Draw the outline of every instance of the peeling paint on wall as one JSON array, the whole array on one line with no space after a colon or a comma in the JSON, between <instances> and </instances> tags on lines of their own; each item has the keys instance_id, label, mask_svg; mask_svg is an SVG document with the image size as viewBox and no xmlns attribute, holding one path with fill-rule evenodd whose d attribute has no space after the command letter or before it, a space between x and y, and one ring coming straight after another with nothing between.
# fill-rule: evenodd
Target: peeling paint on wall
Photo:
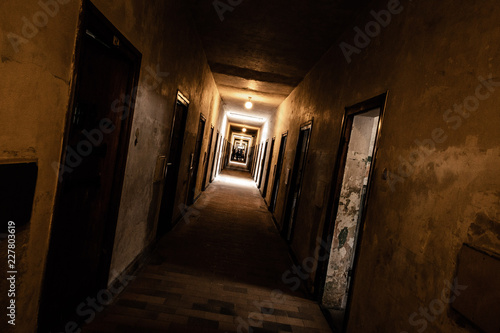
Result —
<instances>
[{"instance_id":1,"label":"peeling paint on wall","mask_svg":"<svg viewBox=\"0 0 500 333\"><path fill-rule=\"evenodd\" d=\"M363 198L366 188L368 173L371 163L371 157L378 127L378 118L355 116L353 124L353 128L349 145L343 181L335 225L335 229L326 281L327 287L323 295L322 304L327 307L337 309L345 309L347 292L349 285L349 273L353 262L357 233L357 228L360 220Z\"/></svg>"}]
</instances>

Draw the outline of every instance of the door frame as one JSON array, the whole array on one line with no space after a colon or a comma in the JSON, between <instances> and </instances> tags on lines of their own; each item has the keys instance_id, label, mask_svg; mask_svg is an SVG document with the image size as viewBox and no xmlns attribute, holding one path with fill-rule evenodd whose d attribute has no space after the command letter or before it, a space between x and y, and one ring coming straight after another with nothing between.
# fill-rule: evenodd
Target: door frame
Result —
<instances>
[{"instance_id":1,"label":"door frame","mask_svg":"<svg viewBox=\"0 0 500 333\"><path fill-rule=\"evenodd\" d=\"M300 157L299 150L302 142L301 139L301 135L303 131L309 130L310 132L306 145L306 150L303 162L303 167L302 178L299 185L299 191L302 191L305 169L307 165L307 160L312 133L313 128L314 118L300 125L299 135L297 141L297 145L296 147L294 161L285 202L284 209L282 216L282 235L288 243L292 243L295 226L295 222L300 202L300 193L295 206L293 206L293 195L295 191L296 179L298 176L298 169L300 161ZM293 221L289 220L293 217Z\"/></svg>"},{"instance_id":2,"label":"door frame","mask_svg":"<svg viewBox=\"0 0 500 333\"><path fill-rule=\"evenodd\" d=\"M211 124L210 135L207 151L204 170L204 174L202 184L202 191L205 191L208 186L207 183L207 179L210 162L211 153L213 137L214 135L214 126L215 125Z\"/></svg>"},{"instance_id":3,"label":"door frame","mask_svg":"<svg viewBox=\"0 0 500 333\"><path fill-rule=\"evenodd\" d=\"M98 9L90 0L83 0L81 12L78 21L78 29L75 46L75 57L73 69L71 76L70 95L68 106L66 113L61 156L59 164L59 178L65 164L70 133L72 126L72 118L77 96L78 77L81 70L81 58L87 28L91 25L98 25L102 33L110 37L112 42L114 35L119 41L119 45L115 45L131 62L131 79L127 84L127 89L130 94L130 100L127 118L123 120L123 125L119 140L119 150L115 167L116 172L113 176L112 189L112 195L109 205L109 215L104 231L103 240L104 252L99 264L98 274L96 281L103 289L107 287L111 265L119 211L125 175L126 164L128 157L129 147L136 102L142 59L142 55L139 51ZM48 264L51 259L51 245L57 235L55 230L59 224L57 220L61 207L62 194L64 185L62 180L57 182L56 191L52 216L52 224L49 231L50 237L43 274L39 306L43 304L45 297L53 297L53 295L46 295L47 270ZM38 323L43 321L39 310Z\"/></svg>"},{"instance_id":4,"label":"door frame","mask_svg":"<svg viewBox=\"0 0 500 333\"><path fill-rule=\"evenodd\" d=\"M260 167L261 169L261 162L263 150L263 143L260 143L259 146L258 152L258 156L256 162L255 172L254 177L254 181L257 183L259 175L260 171L261 173Z\"/></svg>"},{"instance_id":5,"label":"door frame","mask_svg":"<svg viewBox=\"0 0 500 333\"><path fill-rule=\"evenodd\" d=\"M271 188L272 193L271 194L270 203L268 209L274 215L277 203L279 192L279 188L282 174L283 170L283 166L286 153L286 148L288 140L288 130L282 134L280 141L280 145L278 153L277 161L273 179L273 184ZM283 152L283 154L280 153Z\"/></svg>"},{"instance_id":6,"label":"door frame","mask_svg":"<svg viewBox=\"0 0 500 333\"><path fill-rule=\"evenodd\" d=\"M318 272L315 283L315 297L321 304L321 300L324 290L329 261L329 255L333 234L335 230L335 221L337 216L346 161L347 159L348 145L350 138L354 116L361 114L374 109L380 108L379 125L376 136L372 160L368 177L368 181L366 193L363 203L362 215L358 227L358 231L356 243L354 251L354 260L350 276L352 276L347 295L348 299L344 315L342 332L346 332L350 312L352 305L352 294L355 288L356 276L356 271L358 264L363 236L363 231L371 193L373 172L376 163L379 145L387 101L388 91L368 100L346 107L343 117L338 148L327 207L322 238L328 245L328 250L321 247L320 252L318 257L321 258L328 254L327 260L318 262Z\"/></svg>"},{"instance_id":7,"label":"door frame","mask_svg":"<svg viewBox=\"0 0 500 333\"><path fill-rule=\"evenodd\" d=\"M252 150L253 148L252 154L253 154L252 158L251 167L251 174L252 178L254 176L256 160L258 153L258 145L257 143L253 146Z\"/></svg>"},{"instance_id":8,"label":"door frame","mask_svg":"<svg viewBox=\"0 0 500 333\"><path fill-rule=\"evenodd\" d=\"M257 188L258 187L260 190L262 183L263 176L265 169L265 164L266 160L267 150L269 144L269 140L266 140L264 147L262 160L261 161L261 165L260 167L261 171L259 175L258 184Z\"/></svg>"},{"instance_id":9,"label":"door frame","mask_svg":"<svg viewBox=\"0 0 500 333\"><path fill-rule=\"evenodd\" d=\"M276 137L275 135L272 139L270 149L268 161L266 171L266 175L262 192L262 196L265 198L267 193L270 176L271 169L273 156L274 152L275 143L276 139Z\"/></svg>"},{"instance_id":10,"label":"door frame","mask_svg":"<svg viewBox=\"0 0 500 333\"><path fill-rule=\"evenodd\" d=\"M200 162L202 154L203 140L204 140L206 123L207 121L207 117L201 113L199 118L197 136L196 134L195 148L193 154L193 162L197 160L196 166L192 165L190 166L188 184L187 189L188 187L188 193L186 197L187 205L192 205L196 200L195 193L197 181L198 174L200 170ZM197 157L196 152L198 143L198 139L200 139L199 143L200 147ZM201 138L197 137L200 135L201 130ZM191 172L191 169L196 169ZM200 127L203 126L203 128Z\"/></svg>"},{"instance_id":11,"label":"door frame","mask_svg":"<svg viewBox=\"0 0 500 333\"><path fill-rule=\"evenodd\" d=\"M231 149L231 145L230 141L226 140L224 150L224 155L222 169L223 170L226 168L229 162L230 153Z\"/></svg>"},{"instance_id":12,"label":"door frame","mask_svg":"<svg viewBox=\"0 0 500 333\"><path fill-rule=\"evenodd\" d=\"M218 129L214 148L214 152L212 161L212 165L211 169L210 178L209 182L212 183L215 178L215 172L216 162L218 143L219 145L220 133Z\"/></svg>"},{"instance_id":13,"label":"door frame","mask_svg":"<svg viewBox=\"0 0 500 333\"><path fill-rule=\"evenodd\" d=\"M218 149L217 150L217 161L215 177L216 177L220 174L221 170L221 164L224 144L225 140L223 136L221 136L221 138Z\"/></svg>"},{"instance_id":14,"label":"door frame","mask_svg":"<svg viewBox=\"0 0 500 333\"><path fill-rule=\"evenodd\" d=\"M179 160L179 164L182 159L184 143L183 144L189 113L189 108L190 102L186 96L178 89L173 104L173 112L169 139L169 143L166 154L166 159L165 168L163 174L163 185L161 193L160 205L156 230L156 239L160 238L173 228L174 224L172 220L175 212L175 207L172 207L172 213L168 213L165 221L161 219L166 217L161 213L167 208L165 205L167 187L166 189L169 164L170 156L172 147L172 143L174 135L178 102L186 108L185 113L181 116L185 118L185 122L182 129L183 133L183 139L181 142L181 154ZM180 171L180 164L178 167L175 186L175 190L177 193L178 185L178 175ZM175 195L172 204L172 206L175 205ZM166 225L160 226L163 222Z\"/></svg>"},{"instance_id":15,"label":"door frame","mask_svg":"<svg viewBox=\"0 0 500 333\"><path fill-rule=\"evenodd\" d=\"M177 90L176 97L174 103L174 109L171 123L171 127L169 139L169 143L168 152L166 155L167 160L166 167L164 173L165 177L168 171L168 161L170 157L170 151L175 127L177 102L179 102L184 105L187 109L187 112L189 112L189 107L190 103L188 99L182 93L180 90ZM187 119L187 114L186 117ZM185 132L185 127L184 130Z\"/></svg>"}]
</instances>

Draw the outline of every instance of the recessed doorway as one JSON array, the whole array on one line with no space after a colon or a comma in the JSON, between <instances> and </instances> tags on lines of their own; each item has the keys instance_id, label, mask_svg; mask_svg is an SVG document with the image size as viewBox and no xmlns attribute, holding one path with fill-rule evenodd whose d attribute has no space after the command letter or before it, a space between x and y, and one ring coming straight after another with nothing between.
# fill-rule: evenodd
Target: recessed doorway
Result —
<instances>
[{"instance_id":1,"label":"recessed doorway","mask_svg":"<svg viewBox=\"0 0 500 333\"><path fill-rule=\"evenodd\" d=\"M41 296L38 327L40 332L64 331L66 322L71 321L80 324L83 318L76 313L79 304L107 287L130 137L135 100L140 70L141 54L89 1L84 1L81 24L79 29L77 47L75 51L75 69L73 76L72 94L64 137L64 146L59 169L59 181L50 235L50 240Z\"/></svg>"},{"instance_id":2,"label":"recessed doorway","mask_svg":"<svg viewBox=\"0 0 500 333\"><path fill-rule=\"evenodd\" d=\"M173 227L172 222L178 182L184 137L188 113L189 102L185 96L179 91L176 97L174 113L172 121L170 146L165 173L165 179L157 229L157 237L160 238Z\"/></svg>"},{"instance_id":3,"label":"recessed doorway","mask_svg":"<svg viewBox=\"0 0 500 333\"><path fill-rule=\"evenodd\" d=\"M264 186L262 191L262 195L265 199L267 193L268 185L270 177L271 168L273 155L274 153L274 149L276 137L273 137L271 143L269 156L266 170L266 174L264 184Z\"/></svg>"},{"instance_id":4,"label":"recessed doorway","mask_svg":"<svg viewBox=\"0 0 500 333\"><path fill-rule=\"evenodd\" d=\"M312 128L312 120L301 126L296 150L296 154L294 162L290 185L284 211L283 226L282 234L289 243L292 241L294 228L299 205L305 169L307 162L307 158Z\"/></svg>"},{"instance_id":5,"label":"recessed doorway","mask_svg":"<svg viewBox=\"0 0 500 333\"><path fill-rule=\"evenodd\" d=\"M262 183L263 175L265 170L265 166L267 150L269 141L266 141L263 152L262 157L260 168L260 172L258 180L258 186L257 186L260 190Z\"/></svg>"},{"instance_id":6,"label":"recessed doorway","mask_svg":"<svg viewBox=\"0 0 500 333\"><path fill-rule=\"evenodd\" d=\"M334 186L329 204L329 209L325 232L325 239L331 239L330 253L328 262L321 268L323 277L319 287L321 299L321 306L330 313L335 328L340 331L344 331L350 303L356 263L356 255L361 244L361 239L367 200L369 193L371 176L375 160L377 143L380 135L381 121L385 104L386 95L384 94L371 100L346 108L341 142L339 148L339 153L334 174Z\"/></svg>"},{"instance_id":7,"label":"recessed doorway","mask_svg":"<svg viewBox=\"0 0 500 333\"><path fill-rule=\"evenodd\" d=\"M288 137L288 132L282 134L278 156L277 163L274 168L274 177L273 184L271 192L271 197L270 201L269 210L273 214L276 208L276 207L279 190L282 171L286 148L287 139Z\"/></svg>"},{"instance_id":8,"label":"recessed doorway","mask_svg":"<svg viewBox=\"0 0 500 333\"><path fill-rule=\"evenodd\" d=\"M193 154L190 166L189 175L188 185L187 205L193 204L195 200L195 193L198 173L201 156L201 151L205 129L206 121L206 117L201 113L200 117L196 142L194 154Z\"/></svg>"},{"instance_id":9,"label":"recessed doorway","mask_svg":"<svg viewBox=\"0 0 500 333\"><path fill-rule=\"evenodd\" d=\"M214 133L214 127L215 126L211 125L210 136L207 153L206 152L206 157L204 171L202 186L202 191L205 191L207 187L207 179L210 161L211 152L212 148L212 144Z\"/></svg>"}]
</instances>

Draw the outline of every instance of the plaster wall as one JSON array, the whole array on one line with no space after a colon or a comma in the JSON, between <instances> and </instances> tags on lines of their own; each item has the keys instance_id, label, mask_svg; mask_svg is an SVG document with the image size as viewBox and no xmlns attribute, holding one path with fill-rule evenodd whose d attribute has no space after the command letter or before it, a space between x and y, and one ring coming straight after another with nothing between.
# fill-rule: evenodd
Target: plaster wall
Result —
<instances>
[{"instance_id":1,"label":"plaster wall","mask_svg":"<svg viewBox=\"0 0 500 333\"><path fill-rule=\"evenodd\" d=\"M359 223L362 202L366 191L367 177L370 167L378 122L378 118L355 116L353 123L353 127L349 142L347 157L335 225L335 229L330 250L330 256L322 303L326 308L345 309L349 279L349 271L352 265L357 235L357 227Z\"/></svg>"},{"instance_id":2,"label":"plaster wall","mask_svg":"<svg viewBox=\"0 0 500 333\"><path fill-rule=\"evenodd\" d=\"M176 207L185 202L189 156L194 150L200 112L208 117L201 155L207 150L210 124L215 124L215 131L220 130L221 101L194 25L183 3L179 1L95 0L94 4L125 36L142 54L142 64L125 177L111 268L111 279L125 269L154 239L158 206L159 187L153 184L157 157L168 152L172 119L177 89L190 99ZM38 161L39 172L30 227L18 236L18 271L17 319L16 332L35 332L40 291L47 251L58 175L52 164L60 160L70 93L75 43L81 0L58 1L58 12L49 16L46 23L37 28L37 32L26 30L26 20L30 21L43 10L37 1L15 1L8 0L0 2L0 101L0 117L2 125L0 136L0 163L19 161ZM196 197L200 191L204 166L200 165L197 181ZM12 33L24 37L22 45L13 46ZM182 213L177 210L174 219ZM139 134L135 145L135 133Z\"/></svg>"},{"instance_id":3,"label":"plaster wall","mask_svg":"<svg viewBox=\"0 0 500 333\"><path fill-rule=\"evenodd\" d=\"M1 1L0 6L0 83L0 121L2 125L0 136L0 163L14 163L26 161L36 161L38 165L38 178L35 192L32 215L29 227L19 233L16 238L17 275L16 288L16 300L17 312L15 332L31 332L35 331L39 295L47 248L58 174L52 167L52 163L60 161L64 125L68 105L70 81L78 15L80 5L76 0L60 6L59 14L49 18L46 25L32 30L25 28L41 10L36 1ZM0 331L14 331L4 318L0 324ZM2 274L0 290L7 290L4 279ZM6 243L1 242L2 253L6 253ZM5 266L6 260L2 260L1 269L6 272ZM22 37L24 28L27 36ZM2 295L2 300L7 299Z\"/></svg>"},{"instance_id":4,"label":"plaster wall","mask_svg":"<svg viewBox=\"0 0 500 333\"><path fill-rule=\"evenodd\" d=\"M327 199L334 180L332 176L339 143L344 108L389 91L374 170L362 242L353 288L352 305L349 317L348 332L397 332L421 329L423 324L411 326L410 316L440 297L446 286L444 280L452 281L455 275L459 250L464 242L500 254L500 168L500 114L497 107L500 102L500 54L498 21L500 9L494 0L456 3L448 0L438 3L401 1L398 14L393 15L390 23L370 39L370 44L350 56L352 61L348 63L339 46L342 41L354 46L354 26L362 29L375 19L371 14L362 15L310 72L304 80L278 108L271 137L289 131L284 170L292 167L300 125L314 117L314 121L292 249L300 262L314 256L324 225ZM428 331L453 332L473 331L447 307L425 324ZM286 190L283 176L275 216L280 222ZM372 8L377 12L388 7L388 1L376 1ZM316 271L304 283L311 291ZM274 154L273 163L277 160L278 148Z\"/></svg>"},{"instance_id":5,"label":"plaster wall","mask_svg":"<svg viewBox=\"0 0 500 333\"><path fill-rule=\"evenodd\" d=\"M221 109L221 101L194 25L185 5L175 1L160 2L152 4L139 1L94 1L98 7L130 40L143 53L143 69L141 73L144 85L145 76L152 70L168 74L154 90L146 88L142 90L136 106L133 128L133 134L138 127L142 133L137 146L131 140L121 204L119 220L112 264L112 271L121 272L155 237L156 223L155 217L158 210L157 201L152 198L159 195L153 192L153 179L157 155L168 155L172 121L177 89L189 100L188 116L186 124L173 220L179 220L186 208L188 177L190 158L195 149L196 138L201 112L207 119L201 153L201 159L196 180L195 199L200 193L204 168L203 157L208 148L210 125L214 124L216 130L220 128L219 113Z\"/></svg>"}]
</instances>

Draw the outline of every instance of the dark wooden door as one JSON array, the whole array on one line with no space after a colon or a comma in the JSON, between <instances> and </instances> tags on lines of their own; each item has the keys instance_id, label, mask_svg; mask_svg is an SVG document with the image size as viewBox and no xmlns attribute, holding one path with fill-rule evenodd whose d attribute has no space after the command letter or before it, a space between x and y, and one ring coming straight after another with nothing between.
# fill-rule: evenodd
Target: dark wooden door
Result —
<instances>
[{"instance_id":1,"label":"dark wooden door","mask_svg":"<svg viewBox=\"0 0 500 333\"><path fill-rule=\"evenodd\" d=\"M275 137L273 137L271 144L269 156L267 165L265 181L264 182L264 186L262 191L262 195L265 199L267 193L268 185L270 177L271 167L272 163L272 159L274 151L275 141Z\"/></svg>"},{"instance_id":2,"label":"dark wooden door","mask_svg":"<svg viewBox=\"0 0 500 333\"><path fill-rule=\"evenodd\" d=\"M223 170L228 165L231 153L231 146L232 146L230 142L226 140L225 147L225 152L224 159Z\"/></svg>"},{"instance_id":3,"label":"dark wooden door","mask_svg":"<svg viewBox=\"0 0 500 333\"><path fill-rule=\"evenodd\" d=\"M210 136L207 153L206 155L207 157L205 163L204 174L203 176L202 191L206 191L205 190L207 186L207 179L209 167L210 158L211 154L212 144L214 133L214 127L212 124L211 129Z\"/></svg>"},{"instance_id":4,"label":"dark wooden door","mask_svg":"<svg viewBox=\"0 0 500 333\"><path fill-rule=\"evenodd\" d=\"M255 160L254 164L253 177L254 181L257 181L258 173L259 173L259 169L261 154L262 144L259 144L257 148Z\"/></svg>"},{"instance_id":5,"label":"dark wooden door","mask_svg":"<svg viewBox=\"0 0 500 333\"><path fill-rule=\"evenodd\" d=\"M262 184L263 174L264 174L266 157L268 145L268 141L266 141L262 157L260 169L261 170L260 173L258 183L258 188L260 189Z\"/></svg>"},{"instance_id":6,"label":"dark wooden door","mask_svg":"<svg viewBox=\"0 0 500 333\"><path fill-rule=\"evenodd\" d=\"M217 130L217 134L216 141L214 146L214 150L212 164L210 178L210 183L214 180L215 174L215 170L217 163L218 162L216 162L219 139L219 133Z\"/></svg>"},{"instance_id":7,"label":"dark wooden door","mask_svg":"<svg viewBox=\"0 0 500 333\"><path fill-rule=\"evenodd\" d=\"M182 150L188 111L188 103L179 96L178 95L176 102L172 128L171 140L165 177L165 181L159 217L157 236L160 237L170 230L172 226L172 219L175 203Z\"/></svg>"},{"instance_id":8,"label":"dark wooden door","mask_svg":"<svg viewBox=\"0 0 500 333\"><path fill-rule=\"evenodd\" d=\"M285 207L283 230L283 235L287 241L291 241L293 236L293 231L299 204L303 178L307 159L312 123L310 123L301 127L297 147L295 160L287 200Z\"/></svg>"},{"instance_id":9,"label":"dark wooden door","mask_svg":"<svg viewBox=\"0 0 500 333\"><path fill-rule=\"evenodd\" d=\"M276 207L277 200L279 189L280 182L282 171L283 162L285 154L286 148L287 138L287 134L283 134L281 139L280 146L277 163L275 167L275 173L273 184L271 197L269 209L270 212L274 212Z\"/></svg>"},{"instance_id":10,"label":"dark wooden door","mask_svg":"<svg viewBox=\"0 0 500 333\"><path fill-rule=\"evenodd\" d=\"M187 205L190 205L194 203L196 184L199 167L201 155L201 151L205 129L206 119L202 114L200 118L195 148L192 164L190 167L189 178L189 184L188 188L189 190L187 198Z\"/></svg>"},{"instance_id":11,"label":"dark wooden door","mask_svg":"<svg viewBox=\"0 0 500 333\"><path fill-rule=\"evenodd\" d=\"M258 146L257 144L252 147L252 155L253 157L251 163L251 168L250 170L252 178L254 176L256 160L258 153Z\"/></svg>"},{"instance_id":12,"label":"dark wooden door","mask_svg":"<svg viewBox=\"0 0 500 333\"><path fill-rule=\"evenodd\" d=\"M223 151L224 141L224 137L221 137L220 143L218 148L217 149L217 163L215 177L220 173L221 169L221 162Z\"/></svg>"},{"instance_id":13,"label":"dark wooden door","mask_svg":"<svg viewBox=\"0 0 500 333\"><path fill-rule=\"evenodd\" d=\"M134 92L140 66L140 55L94 8L86 5L77 61L78 61L72 107L65 137L65 147L52 228L39 316L39 331L58 330L64 328L64 323L71 319L78 323L85 318L76 315L77 306L89 297L95 297L98 291L107 286L128 146L133 109Z\"/></svg>"}]
</instances>

